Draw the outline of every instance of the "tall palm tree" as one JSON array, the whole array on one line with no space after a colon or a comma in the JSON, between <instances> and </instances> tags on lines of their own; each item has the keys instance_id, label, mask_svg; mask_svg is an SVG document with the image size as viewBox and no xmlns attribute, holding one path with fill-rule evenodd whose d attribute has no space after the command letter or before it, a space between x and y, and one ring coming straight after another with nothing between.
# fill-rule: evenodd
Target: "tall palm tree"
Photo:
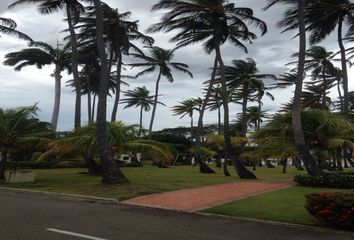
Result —
<instances>
[{"instance_id":1,"label":"tall palm tree","mask_svg":"<svg viewBox=\"0 0 354 240\"><path fill-rule=\"evenodd\" d=\"M71 65L70 58L71 54L67 48L59 49L59 47L53 47L46 43L42 42L32 42L28 45L33 48L27 48L17 52L12 52L5 55L6 60L4 62L5 65L14 66L16 71L20 71L24 67L34 65L40 69L46 65L55 65L54 75L55 81L55 93L54 104L51 121L53 131L56 131L58 122L60 108L61 88L61 72L66 69L69 73L71 70Z\"/></svg>"},{"instance_id":2,"label":"tall palm tree","mask_svg":"<svg viewBox=\"0 0 354 240\"><path fill-rule=\"evenodd\" d=\"M138 42L150 46L154 43L154 39L141 33L138 29L138 21L129 21L131 14L130 12L119 13L117 9L112 9L108 4L101 2L104 18L104 26L105 40L110 53L110 70L115 61L116 66L115 77L115 95L113 108L111 118L112 122L116 121L119 99L120 101L121 84L123 61L123 55L129 55L131 51L134 52L142 53L140 49L133 42ZM95 11L94 7L86 7L87 12L85 16L80 19L80 23L77 27L81 30L78 36L79 41L86 44L91 41L95 41Z\"/></svg>"},{"instance_id":3,"label":"tall palm tree","mask_svg":"<svg viewBox=\"0 0 354 240\"><path fill-rule=\"evenodd\" d=\"M97 108L97 121L96 128L98 151L99 155L102 165L102 182L105 184L116 184L127 183L128 181L117 165L113 158L108 138L106 115L107 111L107 99L109 83L109 68L105 49L106 49L104 38L104 20L101 2L100 0L94 0L94 3L96 15L96 33L97 49L99 54L100 64L100 75L99 94L99 98Z\"/></svg>"},{"instance_id":4,"label":"tall palm tree","mask_svg":"<svg viewBox=\"0 0 354 240\"><path fill-rule=\"evenodd\" d=\"M202 103L202 99L200 98L191 98L193 99L188 99L181 102L179 104L172 107L172 111L174 112L174 116L181 115L180 119L181 119L187 115L189 116L191 120L190 125L190 133L191 139L192 141L194 136L193 131L194 133L193 128L194 128L193 121L194 112L200 112L201 107Z\"/></svg>"},{"instance_id":5,"label":"tall palm tree","mask_svg":"<svg viewBox=\"0 0 354 240\"><path fill-rule=\"evenodd\" d=\"M242 105L242 110L241 121L242 129L240 133L241 137L245 137L247 132L247 111L248 101L252 99L252 94L257 92L262 94L257 94L256 100L261 104L261 98L264 94L264 86L263 79L277 79L273 74L267 74L259 73L256 63L253 59L249 58L245 60L233 60L231 66L225 66L226 80L228 84L229 90L236 95L236 100L240 100Z\"/></svg>"},{"instance_id":6,"label":"tall palm tree","mask_svg":"<svg viewBox=\"0 0 354 240\"><path fill-rule=\"evenodd\" d=\"M222 134L221 127L221 110L223 103L222 94L220 86L214 86L211 91L210 96L210 98L207 104L208 104L208 108L210 111L214 111L217 110L218 114L218 135L220 135Z\"/></svg>"},{"instance_id":7,"label":"tall palm tree","mask_svg":"<svg viewBox=\"0 0 354 240\"><path fill-rule=\"evenodd\" d=\"M140 107L139 128L138 137L142 136L141 135L143 122L143 111L147 112L151 110L151 105L155 104L154 103L154 96L150 95L150 91L144 86L142 87L138 87L133 90L128 90L125 94L125 98L120 101L122 103L127 105L123 108L138 107ZM159 102L157 103L164 105L163 103Z\"/></svg>"},{"instance_id":8,"label":"tall palm tree","mask_svg":"<svg viewBox=\"0 0 354 240\"><path fill-rule=\"evenodd\" d=\"M150 140L152 135L152 130L157 106L159 93L159 86L161 78L163 77L167 78L168 81L172 83L174 80L172 73L172 69L186 73L189 77L193 77L192 73L187 69L189 68L187 64L176 62L172 62L174 55L176 49L168 50L155 46L150 48L150 56L142 54L131 54L135 57L144 61L143 63L138 63L130 64L136 67L146 67L146 69L137 74L137 77L153 72L158 69L158 76L156 81L154 103L150 123L148 136Z\"/></svg>"},{"instance_id":9,"label":"tall palm tree","mask_svg":"<svg viewBox=\"0 0 354 240\"><path fill-rule=\"evenodd\" d=\"M234 166L241 178L257 178L253 174L244 167L241 162L236 159L231 142L229 115L228 96L225 75L224 64L220 48L225 42L229 40L236 46L246 49L242 41L250 41L257 36L248 29L248 24L252 24L261 30L263 35L267 29L265 23L254 16L252 9L240 7L235 7L235 4L225 0L161 0L153 6L153 10L167 10L161 22L154 25L149 29L153 31L167 31L180 30L171 40L177 41L179 47L193 44L203 42L204 46L208 53L215 51L216 62L220 70L223 97L224 119L224 133L227 155L233 159Z\"/></svg>"},{"instance_id":10,"label":"tall palm tree","mask_svg":"<svg viewBox=\"0 0 354 240\"><path fill-rule=\"evenodd\" d=\"M285 29L288 30L295 29L288 26L290 25L286 23L289 18L289 13L293 13L295 10L295 19L299 32L298 34L299 38L299 50L298 55L297 78L294 95L292 113L293 135L296 147L297 147L300 154L304 163L308 173L315 176L321 174L321 170L317 164L313 156L310 154L308 146L306 144L303 130L301 121L302 101L302 92L305 69L306 47L306 36L305 13L305 7L308 2L305 0L268 0L268 4L265 10L269 9L271 7L276 4L281 3L286 3L291 5L291 8L286 12L284 20L282 24L283 27L289 27Z\"/></svg>"},{"instance_id":11,"label":"tall palm tree","mask_svg":"<svg viewBox=\"0 0 354 240\"><path fill-rule=\"evenodd\" d=\"M71 52L72 64L72 71L74 80L76 97L75 104L75 112L74 127L76 128L81 126L81 87L79 78L78 61L78 46L76 34L75 30L75 26L78 21L81 14L85 12L85 8L81 2L81 1L85 1L90 2L90 0L17 0L8 7L11 8L24 4L36 4L41 14L51 14L59 11L65 9L67 17L67 21L69 29L70 35Z\"/></svg>"}]
</instances>

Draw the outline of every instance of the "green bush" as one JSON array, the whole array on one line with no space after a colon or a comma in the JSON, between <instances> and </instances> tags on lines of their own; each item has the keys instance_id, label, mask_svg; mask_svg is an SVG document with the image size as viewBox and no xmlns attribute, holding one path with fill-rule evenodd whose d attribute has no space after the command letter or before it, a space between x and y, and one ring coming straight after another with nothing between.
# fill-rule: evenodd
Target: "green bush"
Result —
<instances>
[{"instance_id":1,"label":"green bush","mask_svg":"<svg viewBox=\"0 0 354 240\"><path fill-rule=\"evenodd\" d=\"M308 212L324 224L335 228L339 228L343 229L354 230L354 192L342 193L337 192L333 193L315 193L306 195L306 202L305 207Z\"/></svg>"},{"instance_id":2,"label":"green bush","mask_svg":"<svg viewBox=\"0 0 354 240\"><path fill-rule=\"evenodd\" d=\"M294 181L301 185L305 186L324 187L330 187L337 188L350 189L354 188L354 173L331 172L326 172L321 175L317 176L312 176L305 174L303 175L299 175L295 176Z\"/></svg>"}]
</instances>

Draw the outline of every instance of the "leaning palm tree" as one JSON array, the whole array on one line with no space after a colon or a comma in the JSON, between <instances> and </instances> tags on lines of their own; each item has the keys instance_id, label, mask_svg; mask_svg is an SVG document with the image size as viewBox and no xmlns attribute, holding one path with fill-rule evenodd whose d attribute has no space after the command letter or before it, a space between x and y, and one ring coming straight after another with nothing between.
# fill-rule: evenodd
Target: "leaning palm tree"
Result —
<instances>
[{"instance_id":1,"label":"leaning palm tree","mask_svg":"<svg viewBox=\"0 0 354 240\"><path fill-rule=\"evenodd\" d=\"M154 103L154 96L150 95L150 91L144 86L142 87L138 87L133 90L128 90L125 94L125 98L120 101L122 103L127 105L123 108L138 107L140 107L139 128L138 137L142 136L141 135L143 122L143 111L147 112L151 110L151 105L155 104ZM158 102L160 104L165 105L164 103Z\"/></svg>"},{"instance_id":2,"label":"leaning palm tree","mask_svg":"<svg viewBox=\"0 0 354 240\"><path fill-rule=\"evenodd\" d=\"M281 26L287 28L284 30L289 30L296 29L297 25L299 32L298 34L299 38L299 45L297 73L297 77L295 88L292 110L293 136L296 146L298 150L301 155L306 168L308 173L315 176L321 174L321 170L317 164L313 156L310 154L308 146L306 144L303 130L301 121L302 101L302 92L305 69L306 41L305 7L309 3L305 0L268 0L268 4L269 3L265 9L266 10L278 3L286 3L291 5L290 9L286 13L283 22L281 22ZM292 16L297 24L294 28L292 25L291 18L290 23L288 22L289 18L289 14L295 15Z\"/></svg>"},{"instance_id":3,"label":"leaning palm tree","mask_svg":"<svg viewBox=\"0 0 354 240\"><path fill-rule=\"evenodd\" d=\"M171 40L178 42L178 46L180 47L202 42L208 53L215 51L215 64L220 68L221 81L223 97L224 117L224 133L227 155L232 158L235 167L238 173L241 178L255 178L255 175L246 169L240 161L235 160L235 154L231 142L229 115L228 96L225 75L224 63L221 52L221 47L227 40L231 41L234 45L246 49L242 41L250 41L257 36L248 29L248 24L254 25L261 30L263 35L267 29L265 23L254 16L252 9L243 7L237 8L235 4L225 0L161 0L153 6L153 10L167 10L161 22L154 25L149 29L153 31L165 31L167 32L175 30L179 31Z\"/></svg>"},{"instance_id":4,"label":"leaning palm tree","mask_svg":"<svg viewBox=\"0 0 354 240\"><path fill-rule=\"evenodd\" d=\"M172 111L174 112L174 116L180 115L181 116L180 119L181 119L187 115L189 116L191 120L190 125L191 128L190 133L191 139L192 141L194 136L193 131L194 126L193 123L193 116L195 111L200 113L200 109L202 104L202 99L200 98L191 98L193 99L188 99L181 102L179 104L172 107Z\"/></svg>"},{"instance_id":5,"label":"leaning palm tree","mask_svg":"<svg viewBox=\"0 0 354 240\"><path fill-rule=\"evenodd\" d=\"M78 21L81 14L85 12L85 8L81 1L91 2L91 0L17 0L8 7L11 8L24 4L36 4L41 14L51 14L59 11L65 9L67 17L67 21L70 33L71 54L72 62L72 70L75 86L76 99L75 102L75 115L74 124L75 128L80 127L81 123L81 94L78 65L78 46L76 34L75 30L75 26Z\"/></svg>"},{"instance_id":6,"label":"leaning palm tree","mask_svg":"<svg viewBox=\"0 0 354 240\"><path fill-rule=\"evenodd\" d=\"M159 93L159 85L162 78L163 77L167 78L168 81L172 83L174 80L172 73L172 69L186 73L189 77L193 77L192 73L188 69L188 65L178 62L172 62L176 49L168 50L155 46L150 48L150 56L145 55L140 53L141 54L131 54L134 56L144 61L143 63L135 63L130 65L137 67L146 67L146 69L137 74L137 77L153 72L158 69L158 77L156 81L154 103L150 122L148 136L150 140L152 135L152 130L157 106Z\"/></svg>"},{"instance_id":7,"label":"leaning palm tree","mask_svg":"<svg viewBox=\"0 0 354 240\"><path fill-rule=\"evenodd\" d=\"M35 65L39 69L46 65L55 65L54 75L55 81L55 93L54 104L51 121L53 131L56 131L58 122L60 108L61 86L61 75L62 71L66 69L69 73L71 70L70 53L67 48L60 49L57 47L53 47L46 43L42 42L32 42L28 45L33 48L27 48L17 52L12 52L5 55L6 60L4 62L5 65L14 66L16 71L20 71L23 67Z\"/></svg>"}]
</instances>

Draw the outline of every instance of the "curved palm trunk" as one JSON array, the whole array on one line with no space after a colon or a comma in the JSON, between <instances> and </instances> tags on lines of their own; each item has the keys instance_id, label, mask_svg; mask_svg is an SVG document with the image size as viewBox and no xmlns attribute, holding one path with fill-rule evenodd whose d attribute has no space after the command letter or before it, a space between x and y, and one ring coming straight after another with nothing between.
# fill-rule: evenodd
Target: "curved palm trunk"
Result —
<instances>
[{"instance_id":1,"label":"curved palm trunk","mask_svg":"<svg viewBox=\"0 0 354 240\"><path fill-rule=\"evenodd\" d=\"M111 121L111 122L115 122L116 120L116 119L118 108L120 98L121 84L121 77L122 59L122 55L120 51L119 51L118 55L117 68L117 77L115 86L116 92L114 104L112 112Z\"/></svg>"},{"instance_id":2,"label":"curved palm trunk","mask_svg":"<svg viewBox=\"0 0 354 240\"><path fill-rule=\"evenodd\" d=\"M344 112L348 112L349 108L349 103L348 84L348 76L347 63L345 47L344 47L342 34L343 22L343 18L342 16L338 23L338 41L340 49L341 57L341 63L343 76L343 108Z\"/></svg>"},{"instance_id":3,"label":"curved palm trunk","mask_svg":"<svg viewBox=\"0 0 354 240\"><path fill-rule=\"evenodd\" d=\"M51 121L52 130L55 131L57 130L58 121L60 108L61 89L61 78L62 78L60 74L60 68L57 64L54 74L55 80L55 92L54 105L52 114Z\"/></svg>"},{"instance_id":4,"label":"curved palm trunk","mask_svg":"<svg viewBox=\"0 0 354 240\"><path fill-rule=\"evenodd\" d=\"M298 0L298 9L299 31L299 35L300 39L299 44L299 49L298 72L298 77L295 90L293 107L292 118L293 130L294 140L297 147L300 153L306 169L309 174L315 176L320 174L321 170L317 164L315 159L310 153L305 141L304 134L302 127L301 118L302 105L301 102L302 94L302 90L304 71L305 62L306 44L306 34L304 18L304 0Z\"/></svg>"},{"instance_id":5,"label":"curved palm trunk","mask_svg":"<svg viewBox=\"0 0 354 240\"><path fill-rule=\"evenodd\" d=\"M75 110L74 127L78 129L81 125L81 87L79 78L78 65L78 60L77 39L73 24L71 13L70 6L69 4L66 4L66 8L67 18L69 29L71 42L72 58L72 70L73 74L76 98L75 99Z\"/></svg>"},{"instance_id":6,"label":"curved palm trunk","mask_svg":"<svg viewBox=\"0 0 354 240\"><path fill-rule=\"evenodd\" d=\"M143 107L142 105L140 109L139 128L138 136L140 139L142 128L142 126L143 122L142 124L143 118Z\"/></svg>"},{"instance_id":7,"label":"curved palm trunk","mask_svg":"<svg viewBox=\"0 0 354 240\"><path fill-rule=\"evenodd\" d=\"M109 146L107 130L107 123L106 119L107 107L107 98L109 82L109 71L103 35L103 15L100 0L94 0L94 4L96 9L96 34L97 44L101 66L100 80L98 105L97 114L97 119L96 132L97 136L98 150L100 158L102 165L102 182L105 184L110 184L127 183L128 181L115 162L113 158L111 150Z\"/></svg>"},{"instance_id":8,"label":"curved palm trunk","mask_svg":"<svg viewBox=\"0 0 354 240\"><path fill-rule=\"evenodd\" d=\"M227 163L227 160L230 158L236 171L238 175L241 179L256 179L255 175L245 167L236 154L232 147L231 141L231 137L229 121L229 116L228 95L226 81L226 76L224 63L222 58L219 44L215 44L216 57L218 61L219 65L222 88L222 94L224 113L224 135L226 150L225 163Z\"/></svg>"},{"instance_id":9,"label":"curved palm trunk","mask_svg":"<svg viewBox=\"0 0 354 240\"><path fill-rule=\"evenodd\" d=\"M154 101L152 113L149 128L148 139L151 140L152 134L152 130L155 117L156 110L158 101L159 83L161 79L162 73L161 68L156 82L155 91Z\"/></svg>"},{"instance_id":10,"label":"curved palm trunk","mask_svg":"<svg viewBox=\"0 0 354 240\"><path fill-rule=\"evenodd\" d=\"M217 67L218 63L216 58L215 57L214 63L213 70L210 82L207 90L206 95L204 100L200 111L199 112L198 124L195 139L196 137L196 142L195 146L196 150L195 155L196 162L199 164L199 168L201 173L215 173L215 171L210 168L209 167L201 157L201 138L203 134L203 119L206 108L210 98L213 85L215 80Z\"/></svg>"}]
</instances>

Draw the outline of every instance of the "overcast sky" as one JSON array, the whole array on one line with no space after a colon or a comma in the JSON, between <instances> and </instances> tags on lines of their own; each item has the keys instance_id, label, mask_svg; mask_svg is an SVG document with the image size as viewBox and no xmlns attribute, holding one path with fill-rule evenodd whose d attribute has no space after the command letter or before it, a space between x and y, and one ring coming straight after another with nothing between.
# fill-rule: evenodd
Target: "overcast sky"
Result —
<instances>
[{"instance_id":1,"label":"overcast sky","mask_svg":"<svg viewBox=\"0 0 354 240\"><path fill-rule=\"evenodd\" d=\"M261 72L279 75L288 71L288 67L283 66L288 62L293 60L290 56L298 50L298 43L296 39L292 39L295 33L281 34L281 30L275 26L285 7L275 7L265 12L261 11L266 1L262 0L239 0L234 2L241 7L249 7L253 8L257 17L265 21L268 25L268 34L247 45L250 53L246 54L239 49L227 44L221 47L226 65L233 59L244 59L248 57L255 59ZM188 64L194 75L194 79L189 79L188 76L178 73L174 73L175 83L169 83L166 79L162 80L160 90L161 96L160 101L164 102L167 107L159 106L156 115L155 129L189 125L189 118L180 119L171 113L170 108L179 102L189 98L201 96L204 81L210 77L210 68L213 63L213 56L205 53L199 44L181 49L176 52L175 60ZM41 110L39 115L42 121L50 121L54 97L54 80L51 76L54 69L52 65L39 70L34 67L28 67L17 73L11 67L0 64L0 108L8 108L31 105L37 102ZM0 5L0 16L14 19L18 25L17 29L27 34L35 40L47 42L54 45L64 37L61 32L67 25L64 19L64 12L52 15L40 15L34 6L26 5L8 11L7 7L13 0L1 0ZM107 0L106 3L122 12L132 11L132 20L139 20L139 28L143 31L152 24L158 22L161 14L149 12L151 7L158 0ZM73 88L65 87L65 81L72 78L63 74L62 101L58 129L63 130L69 130L73 128L74 98ZM5 53L17 51L27 47L26 42L13 38L1 35L0 42L0 56L3 62ZM265 99L264 109L273 112L277 111L282 104L286 103L293 94L292 89L271 91L276 98L275 102ZM130 86L122 90L126 90L145 85L153 93L157 72L134 80L129 80ZM124 109L120 105L118 119L124 122L133 124L138 123L139 115L138 109ZM167 48L173 48L174 44L169 42L170 34L161 33L152 35L156 40L155 45ZM320 44L329 50L337 51L337 43L334 36L330 36L326 41ZM216 111L206 114L205 123L215 123L217 119ZM86 97L83 97L82 106L82 114L83 124L87 122L86 103ZM231 115L233 119L240 110L240 105L231 105ZM147 112L144 118L144 124L147 128L151 112ZM108 107L109 119L113 99L109 99ZM354 81L349 84L350 90L354 90ZM354 72L350 68L349 75L350 80Z\"/></svg>"}]
</instances>

